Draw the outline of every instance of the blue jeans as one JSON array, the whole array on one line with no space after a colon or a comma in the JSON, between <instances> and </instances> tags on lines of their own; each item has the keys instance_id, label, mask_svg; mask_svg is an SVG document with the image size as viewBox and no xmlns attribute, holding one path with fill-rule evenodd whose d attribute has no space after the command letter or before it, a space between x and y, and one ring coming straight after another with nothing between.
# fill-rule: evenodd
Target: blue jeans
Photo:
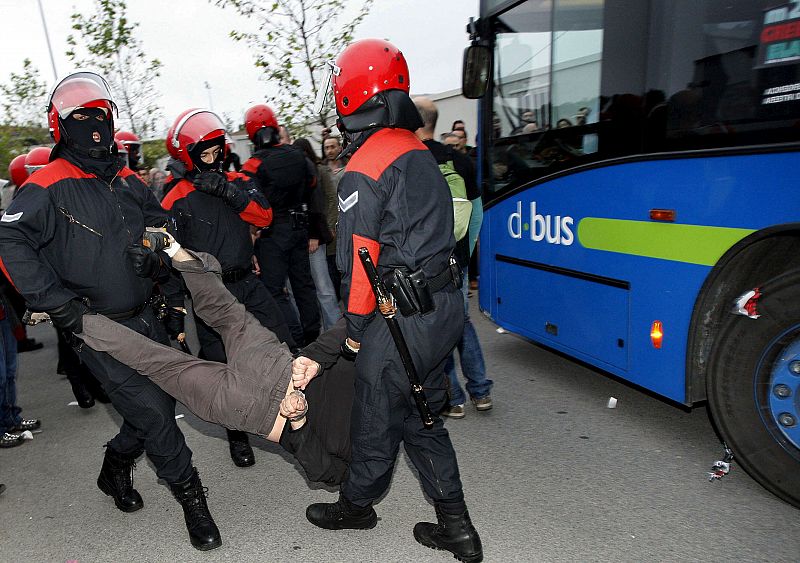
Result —
<instances>
[{"instance_id":1,"label":"blue jeans","mask_svg":"<svg viewBox=\"0 0 800 563\"><path fill-rule=\"evenodd\" d=\"M16 379L17 363L17 342L13 334L10 318L6 317L0 321L0 336L2 341L0 347L0 434L7 432L22 421L20 414L21 410L17 405Z\"/></svg>"},{"instance_id":2,"label":"blue jeans","mask_svg":"<svg viewBox=\"0 0 800 563\"><path fill-rule=\"evenodd\" d=\"M468 293L468 279L465 273L462 288L464 302L465 318L463 334L457 345L462 373L467 380L466 389L472 399L479 399L489 395L494 381L487 378L484 360L478 337L469 317ZM449 402L450 406L460 405L466 403L466 397L459 381L455 366L455 351L447 359L445 365L445 372L449 378Z\"/></svg>"},{"instance_id":3,"label":"blue jeans","mask_svg":"<svg viewBox=\"0 0 800 563\"><path fill-rule=\"evenodd\" d=\"M322 314L322 320L323 330L329 330L342 317L342 313L338 303L335 290L328 271L328 264L326 254L326 244L320 244L318 249L313 253L309 254L311 273L316 289L317 298Z\"/></svg>"}]
</instances>

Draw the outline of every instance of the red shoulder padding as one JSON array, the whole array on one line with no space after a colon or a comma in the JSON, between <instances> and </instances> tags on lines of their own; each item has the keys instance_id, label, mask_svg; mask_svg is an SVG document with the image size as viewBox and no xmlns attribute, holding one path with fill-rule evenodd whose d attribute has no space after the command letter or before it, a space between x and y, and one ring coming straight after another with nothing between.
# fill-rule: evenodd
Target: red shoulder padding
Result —
<instances>
[{"instance_id":1,"label":"red shoulder padding","mask_svg":"<svg viewBox=\"0 0 800 563\"><path fill-rule=\"evenodd\" d=\"M186 179L182 179L174 186L164 198L161 203L162 207L166 210L170 210L177 200L182 199L195 190L194 186Z\"/></svg>"},{"instance_id":2,"label":"red shoulder padding","mask_svg":"<svg viewBox=\"0 0 800 563\"><path fill-rule=\"evenodd\" d=\"M361 315L367 315L374 311L376 304L376 299L370 282L364 269L358 254L358 250L362 247L366 247L368 250L373 262L377 268L380 250L380 245L378 242L368 238L353 234L352 236L353 248L353 256L351 282L348 303L348 312Z\"/></svg>"},{"instance_id":3,"label":"red shoulder padding","mask_svg":"<svg viewBox=\"0 0 800 563\"><path fill-rule=\"evenodd\" d=\"M378 179L389 166L402 155L414 150L428 150L426 146L411 132L405 129L392 129L386 128L372 135L355 153L347 165L346 172L359 172L377 181Z\"/></svg>"},{"instance_id":4,"label":"red shoulder padding","mask_svg":"<svg viewBox=\"0 0 800 563\"><path fill-rule=\"evenodd\" d=\"M246 161L242 167L241 171L247 173L251 173L249 174L255 175L259 166L261 165L262 161L256 158L251 158Z\"/></svg>"},{"instance_id":5,"label":"red shoulder padding","mask_svg":"<svg viewBox=\"0 0 800 563\"><path fill-rule=\"evenodd\" d=\"M141 180L141 178L138 174L138 173L126 166L122 168L118 175L122 178L126 178L132 175L138 176L137 177Z\"/></svg>"},{"instance_id":6,"label":"red shoulder padding","mask_svg":"<svg viewBox=\"0 0 800 563\"><path fill-rule=\"evenodd\" d=\"M69 179L94 178L94 175L86 172L62 158L57 158L39 170L33 173L23 184L23 186L29 183L37 185L43 188L48 188L60 180Z\"/></svg>"},{"instance_id":7,"label":"red shoulder padding","mask_svg":"<svg viewBox=\"0 0 800 563\"><path fill-rule=\"evenodd\" d=\"M263 228L268 226L272 223L273 212L271 208L264 208L256 202L251 200L243 211L239 213L239 217L244 221L258 228Z\"/></svg>"}]
</instances>

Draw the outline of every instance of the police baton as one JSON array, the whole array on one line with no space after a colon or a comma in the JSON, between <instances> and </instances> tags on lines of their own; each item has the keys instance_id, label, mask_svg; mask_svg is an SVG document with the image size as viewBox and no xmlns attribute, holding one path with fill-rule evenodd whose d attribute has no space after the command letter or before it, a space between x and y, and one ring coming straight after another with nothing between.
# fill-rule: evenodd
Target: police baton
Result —
<instances>
[{"instance_id":1,"label":"police baton","mask_svg":"<svg viewBox=\"0 0 800 563\"><path fill-rule=\"evenodd\" d=\"M413 397L425 428L432 428L434 424L434 419L427 401L422 385L419 380L411 355L397 320L395 317L397 310L392 301L390 294L379 276L366 247L362 247L357 251L376 298L379 311L386 321L410 383Z\"/></svg>"}]
</instances>

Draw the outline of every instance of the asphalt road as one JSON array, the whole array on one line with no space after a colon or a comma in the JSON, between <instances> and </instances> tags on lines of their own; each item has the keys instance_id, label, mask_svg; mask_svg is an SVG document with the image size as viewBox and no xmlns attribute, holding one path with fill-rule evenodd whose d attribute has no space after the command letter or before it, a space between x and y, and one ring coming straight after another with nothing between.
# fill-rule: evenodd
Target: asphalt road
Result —
<instances>
[{"instance_id":1,"label":"asphalt road","mask_svg":"<svg viewBox=\"0 0 800 563\"><path fill-rule=\"evenodd\" d=\"M703 408L689 413L509 334L502 334L473 310L490 374L495 382L493 411L479 414L469 405L466 419L446 422L458 454L470 514L483 540L486 561L800 561L800 512L767 493L737 466L721 482L709 483L705 473L723 453ZM67 404L73 400L67 381L55 373L56 339L51 327L39 326L30 332L47 347L20 356L19 401L25 416L42 418L44 431L21 447L0 451L0 481L9 487L0 497L0 561L204 561L381 561L453 561L449 554L429 550L414 542L411 530L416 521L435 517L404 454L399 459L390 491L376 507L380 520L373 531L319 531L305 520L304 509L311 502L336 500L336 493L307 483L298 467L277 446L257 439L257 465L246 469L235 468L229 458L223 430L196 419L179 405L177 413L187 413L180 422L205 485L210 489L209 504L223 535L223 547L208 553L197 552L189 545L180 508L143 457L135 473L135 484L145 500L144 510L124 515L94 486L103 455L102 445L115 434L120 418L105 404L86 411ZM611 396L619 399L616 409L606 408Z\"/></svg>"}]
</instances>

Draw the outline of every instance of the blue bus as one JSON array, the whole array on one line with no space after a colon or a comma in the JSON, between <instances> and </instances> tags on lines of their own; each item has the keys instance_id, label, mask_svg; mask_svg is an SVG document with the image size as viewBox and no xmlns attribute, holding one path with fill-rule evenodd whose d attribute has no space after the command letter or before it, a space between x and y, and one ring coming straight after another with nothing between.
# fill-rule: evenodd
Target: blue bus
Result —
<instances>
[{"instance_id":1,"label":"blue bus","mask_svg":"<svg viewBox=\"0 0 800 563\"><path fill-rule=\"evenodd\" d=\"M480 18L468 26L473 42L464 55L463 95L479 100L479 132L476 154L484 194L485 216L480 239L480 307L496 324L684 406L707 404L717 430L743 468L769 491L800 507L800 0L482 0Z\"/></svg>"}]
</instances>

